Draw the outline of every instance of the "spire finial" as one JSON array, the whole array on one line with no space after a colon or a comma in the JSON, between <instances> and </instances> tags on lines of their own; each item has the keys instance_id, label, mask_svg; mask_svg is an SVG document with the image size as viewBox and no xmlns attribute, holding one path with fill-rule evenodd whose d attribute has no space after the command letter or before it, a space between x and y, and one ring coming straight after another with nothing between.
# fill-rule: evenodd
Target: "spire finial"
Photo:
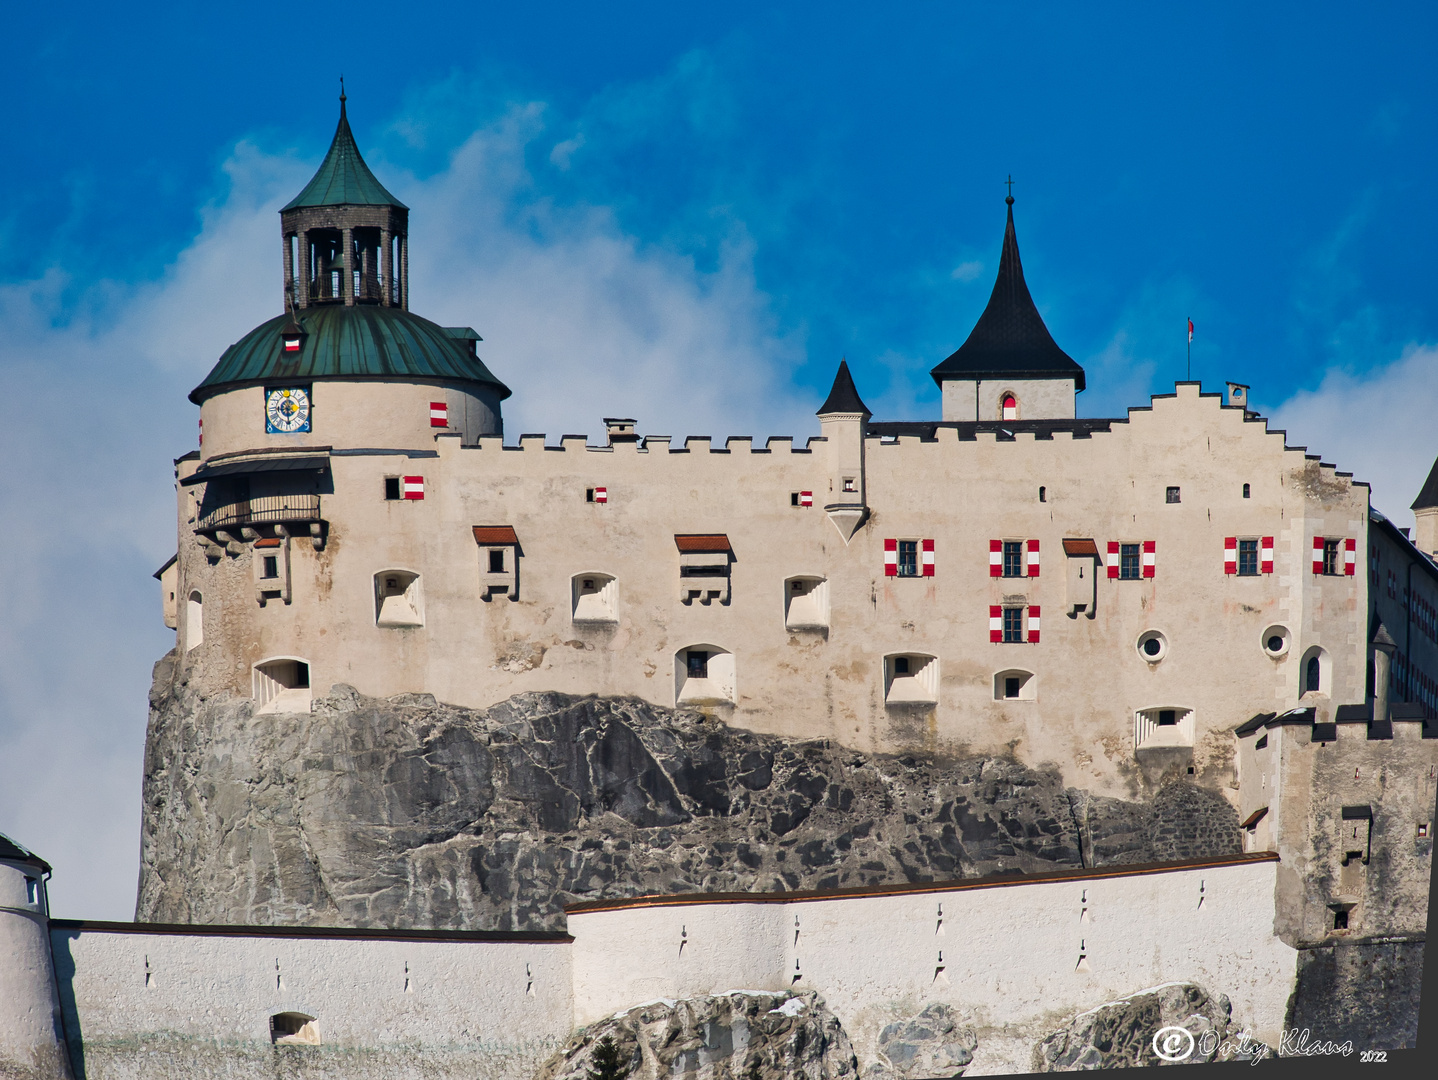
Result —
<instances>
[{"instance_id":1,"label":"spire finial","mask_svg":"<svg viewBox=\"0 0 1438 1080\"><path fill-rule=\"evenodd\" d=\"M1008 189L1008 193L1005 200L1007 205L1012 206L1014 202L1014 199L1012 195L1012 187L1014 182L1010 173L1006 182Z\"/></svg>"},{"instance_id":2,"label":"spire finial","mask_svg":"<svg viewBox=\"0 0 1438 1080\"><path fill-rule=\"evenodd\" d=\"M341 112L343 116L345 112L346 95L345 92L343 75L341 73L340 78L341 95L340 93Z\"/></svg>"}]
</instances>

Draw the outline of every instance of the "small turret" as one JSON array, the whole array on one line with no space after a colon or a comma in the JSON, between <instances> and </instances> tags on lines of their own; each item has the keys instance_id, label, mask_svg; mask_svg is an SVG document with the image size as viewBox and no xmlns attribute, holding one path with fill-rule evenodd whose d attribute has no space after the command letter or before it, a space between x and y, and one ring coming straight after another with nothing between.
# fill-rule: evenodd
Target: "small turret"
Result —
<instances>
[{"instance_id":1,"label":"small turret","mask_svg":"<svg viewBox=\"0 0 1438 1080\"><path fill-rule=\"evenodd\" d=\"M72 1077L64 1041L63 1026L50 946L46 886L51 867L42 859L0 833L0 1076Z\"/></svg>"},{"instance_id":2,"label":"small turret","mask_svg":"<svg viewBox=\"0 0 1438 1080\"><path fill-rule=\"evenodd\" d=\"M871 414L860 398L845 360L841 360L831 391L817 413L829 456L830 472L830 491L824 508L846 542L862 524L868 513L865 490L864 459L864 427Z\"/></svg>"},{"instance_id":3,"label":"small turret","mask_svg":"<svg viewBox=\"0 0 1438 1080\"><path fill-rule=\"evenodd\" d=\"M1436 460L1419 494L1411 506L1415 516L1414 545L1426 554L1438 556L1438 460Z\"/></svg>"}]
</instances>

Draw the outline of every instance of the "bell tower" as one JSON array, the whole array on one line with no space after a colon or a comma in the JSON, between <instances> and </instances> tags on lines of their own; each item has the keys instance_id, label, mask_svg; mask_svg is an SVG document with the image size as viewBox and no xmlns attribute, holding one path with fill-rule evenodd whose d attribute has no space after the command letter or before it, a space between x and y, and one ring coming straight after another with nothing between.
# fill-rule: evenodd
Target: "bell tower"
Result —
<instances>
[{"instance_id":1,"label":"bell tower","mask_svg":"<svg viewBox=\"0 0 1438 1080\"><path fill-rule=\"evenodd\" d=\"M409 310L407 231L408 208L383 187L363 161L347 120L346 97L341 86L339 122L331 145L322 165L300 194L281 210L284 257L286 311L326 305L372 304Z\"/></svg>"}]
</instances>

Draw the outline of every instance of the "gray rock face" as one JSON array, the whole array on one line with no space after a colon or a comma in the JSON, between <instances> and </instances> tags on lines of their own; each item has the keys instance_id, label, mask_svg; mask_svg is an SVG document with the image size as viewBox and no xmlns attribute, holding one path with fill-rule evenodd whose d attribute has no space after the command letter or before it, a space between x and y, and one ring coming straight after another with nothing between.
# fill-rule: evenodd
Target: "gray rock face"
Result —
<instances>
[{"instance_id":1,"label":"gray rock face","mask_svg":"<svg viewBox=\"0 0 1438 1080\"><path fill-rule=\"evenodd\" d=\"M661 709L638 700L526 693L483 711L446 706L423 694L375 700L338 686L307 715L253 715L249 700L201 698L173 676L173 655L157 664L146 753L139 919L151 921L500 929L562 928L564 904L649 893L817 889L974 876L1003 869L1031 871L1239 852L1236 814L1220 795L1184 783L1164 789L1152 804L1131 803L1064 788L1059 775L995 757L954 760L862 754L825 741L797 742L742 731L692 713Z\"/></svg>"},{"instance_id":2,"label":"gray rock face","mask_svg":"<svg viewBox=\"0 0 1438 1080\"><path fill-rule=\"evenodd\" d=\"M688 1080L851 1080L857 1076L857 1062L847 1034L817 993L763 993L735 991L722 995L649 1003L581 1030L537 1072L535 1080L586 1080L593 1052L604 1037L611 1037L631 1068L628 1080L649 1080L681 1076Z\"/></svg>"},{"instance_id":3,"label":"gray rock face","mask_svg":"<svg viewBox=\"0 0 1438 1080\"><path fill-rule=\"evenodd\" d=\"M864 1071L864 1080L928 1080L960 1077L972 1061L977 1039L974 1029L964 1026L950 1005L935 1002L929 1005L916 1017L886 1026L879 1035L879 1052L882 1060Z\"/></svg>"},{"instance_id":4,"label":"gray rock face","mask_svg":"<svg viewBox=\"0 0 1438 1080\"><path fill-rule=\"evenodd\" d=\"M1173 983L1144 990L1119 1001L1107 1003L1076 1017L1063 1029L1048 1036L1035 1049L1033 1070L1044 1072L1203 1063L1219 1060L1248 1060L1256 1056L1273 1056L1268 1047L1242 1039L1230 1026L1231 1003L1225 995L1214 997L1201 987L1191 983ZM1162 1039L1155 1048L1155 1035L1168 1028L1173 1039ZM1179 1027L1188 1033L1187 1037L1171 1030Z\"/></svg>"}]
</instances>

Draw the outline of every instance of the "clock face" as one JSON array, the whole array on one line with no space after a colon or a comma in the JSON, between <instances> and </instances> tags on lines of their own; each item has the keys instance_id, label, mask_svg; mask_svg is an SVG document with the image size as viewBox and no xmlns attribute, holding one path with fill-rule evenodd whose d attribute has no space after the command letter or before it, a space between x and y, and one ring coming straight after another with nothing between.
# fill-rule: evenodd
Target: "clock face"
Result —
<instances>
[{"instance_id":1,"label":"clock face","mask_svg":"<svg viewBox=\"0 0 1438 1080\"><path fill-rule=\"evenodd\" d=\"M305 433L311 431L311 405L308 389L301 387L267 389L265 399L266 433Z\"/></svg>"}]
</instances>

